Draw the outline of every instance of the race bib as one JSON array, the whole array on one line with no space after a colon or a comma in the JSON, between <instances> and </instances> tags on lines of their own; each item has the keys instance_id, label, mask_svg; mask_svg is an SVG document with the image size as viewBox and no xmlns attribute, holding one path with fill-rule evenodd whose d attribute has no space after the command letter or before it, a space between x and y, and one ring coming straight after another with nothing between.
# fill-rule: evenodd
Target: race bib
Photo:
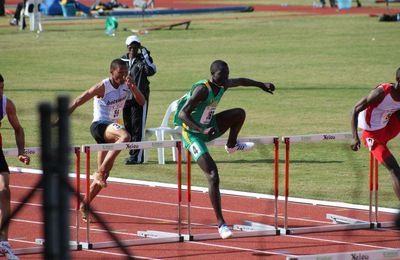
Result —
<instances>
[{"instance_id":1,"label":"race bib","mask_svg":"<svg viewBox=\"0 0 400 260\"><path fill-rule=\"evenodd\" d=\"M374 139L372 138L366 138L366 141L369 151L372 151L372 148L374 144Z\"/></svg>"},{"instance_id":2,"label":"race bib","mask_svg":"<svg viewBox=\"0 0 400 260\"><path fill-rule=\"evenodd\" d=\"M216 110L216 106L210 106L206 107L200 120L200 123L205 125L209 124Z\"/></svg>"},{"instance_id":3,"label":"race bib","mask_svg":"<svg viewBox=\"0 0 400 260\"><path fill-rule=\"evenodd\" d=\"M116 106L117 107L113 107L110 111L110 118L114 120L118 118L120 114L120 110L121 110L120 108Z\"/></svg>"},{"instance_id":4,"label":"race bib","mask_svg":"<svg viewBox=\"0 0 400 260\"><path fill-rule=\"evenodd\" d=\"M190 150L194 157L197 158L200 152L200 148L198 147L196 143L194 143L190 146Z\"/></svg>"}]
</instances>

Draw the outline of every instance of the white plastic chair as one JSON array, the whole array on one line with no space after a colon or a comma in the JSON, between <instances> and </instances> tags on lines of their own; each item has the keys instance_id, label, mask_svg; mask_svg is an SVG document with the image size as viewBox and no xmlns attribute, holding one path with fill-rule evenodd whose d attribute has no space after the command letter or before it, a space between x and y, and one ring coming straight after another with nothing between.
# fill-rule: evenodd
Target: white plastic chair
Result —
<instances>
[{"instance_id":1,"label":"white plastic chair","mask_svg":"<svg viewBox=\"0 0 400 260\"><path fill-rule=\"evenodd\" d=\"M148 8L154 9L154 4L155 6L154 0L133 0L133 6L139 8L143 10L141 11L143 11Z\"/></svg>"},{"instance_id":2,"label":"white plastic chair","mask_svg":"<svg viewBox=\"0 0 400 260\"><path fill-rule=\"evenodd\" d=\"M157 141L165 141L165 134L169 134L172 140L178 140L182 139L182 129L179 125L173 128L169 126L169 120L170 116L174 114L177 109L178 104L178 100L174 100L168 107L166 111L160 127L151 128L147 128L145 131L146 139L151 136L155 134ZM164 148L158 148L158 160L159 164L165 164ZM176 161L177 155L177 148L172 148L173 161ZM148 157L147 151L145 149L145 161L147 161ZM182 157L184 157L183 154L182 152Z\"/></svg>"},{"instance_id":3,"label":"white plastic chair","mask_svg":"<svg viewBox=\"0 0 400 260\"><path fill-rule=\"evenodd\" d=\"M23 21L22 21L24 16L29 17L30 29L30 31L35 31L42 32L41 15L39 8L39 4L40 5L42 1L40 0L28 0L25 5L25 10L21 10L20 23L20 30L24 29L23 26Z\"/></svg>"}]
</instances>

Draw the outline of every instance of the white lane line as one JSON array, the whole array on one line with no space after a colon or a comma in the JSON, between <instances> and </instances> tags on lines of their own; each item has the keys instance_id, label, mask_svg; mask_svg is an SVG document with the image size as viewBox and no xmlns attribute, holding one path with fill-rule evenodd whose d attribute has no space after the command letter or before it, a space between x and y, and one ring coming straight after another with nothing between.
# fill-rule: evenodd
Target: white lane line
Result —
<instances>
[{"instance_id":1,"label":"white lane line","mask_svg":"<svg viewBox=\"0 0 400 260\"><path fill-rule=\"evenodd\" d=\"M370 248L385 249L398 249L396 248L386 247L380 246L376 246L368 244L363 244L352 242L327 239L318 238L310 237L295 235L285 235L288 237L299 238L307 240L320 241L332 243L342 244L356 246L366 247ZM367 243L369 242L364 242Z\"/></svg>"},{"instance_id":2,"label":"white lane line","mask_svg":"<svg viewBox=\"0 0 400 260\"><path fill-rule=\"evenodd\" d=\"M289 257L294 257L297 255L294 255L282 253L271 251L258 250L254 249L245 248L230 246L223 245L211 244L203 242L190 241L187 243L190 243L208 246L221 248L228 249L237 250L254 253L270 255L277 255Z\"/></svg>"},{"instance_id":3,"label":"white lane line","mask_svg":"<svg viewBox=\"0 0 400 260\"><path fill-rule=\"evenodd\" d=\"M127 256L126 254L110 252L106 251L98 250L81 250L84 251L91 252L100 254L109 255L126 257ZM31 244L37 245L38 244L32 241L25 240L19 239L10 239L12 238L8 239L13 242L15 242ZM141 256L134 255L132 256L136 259L138 259L159 260L156 258L152 258ZM78 252L80 251L76 251L74 252Z\"/></svg>"},{"instance_id":4,"label":"white lane line","mask_svg":"<svg viewBox=\"0 0 400 260\"><path fill-rule=\"evenodd\" d=\"M117 200L128 201L147 203L154 204L176 207L178 205L175 203L171 203L159 201L140 199L129 198L119 197L104 195L98 195L97 198L101 198ZM223 211L224 212L243 215L250 216L248 215L274 218L275 216L272 214L267 214L251 212L246 211L230 210L225 208ZM288 219L293 220L298 220L306 222L324 224L332 224L331 222L327 221L322 221L302 218L292 217L288 217ZM213 213L213 208L209 207L196 206L192 205L191 206L192 209L196 209L212 211ZM12 186L14 188L27 189L31 189L33 188L21 186ZM187 205L182 205L182 208L187 208ZM282 219L285 217L283 216L278 216L278 218ZM18 202L13 202L16 203Z\"/></svg>"},{"instance_id":5,"label":"white lane line","mask_svg":"<svg viewBox=\"0 0 400 260\"><path fill-rule=\"evenodd\" d=\"M114 256L127 257L128 255L121 253L117 253L111 252L100 250L81 250L84 251L90 252L106 255L110 255ZM142 256L138 256L134 254L134 255L131 256L135 258L133 259L141 259L156 260L160 260L162 259L146 257Z\"/></svg>"}]
</instances>

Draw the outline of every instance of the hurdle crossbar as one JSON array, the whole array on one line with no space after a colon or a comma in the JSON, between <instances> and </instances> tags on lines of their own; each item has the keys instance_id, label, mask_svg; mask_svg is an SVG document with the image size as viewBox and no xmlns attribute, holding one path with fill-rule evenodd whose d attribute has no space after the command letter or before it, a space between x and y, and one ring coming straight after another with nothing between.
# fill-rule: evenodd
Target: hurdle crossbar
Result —
<instances>
[{"instance_id":1,"label":"hurdle crossbar","mask_svg":"<svg viewBox=\"0 0 400 260\"><path fill-rule=\"evenodd\" d=\"M182 160L181 147L181 140L167 140L165 141L150 141L109 144L90 144L82 145L82 150L86 155L86 197L89 198L90 174L90 158L91 152L106 151L116 151L138 149L170 148L177 148L178 152L177 165L177 181L178 187L177 220L177 232L175 235L155 237L157 236L147 236L143 235L146 238L136 239L120 240L121 244L125 246L130 246L154 244L181 242L183 241L183 237L181 233L181 204L182 198L181 191L182 193L181 180L181 164ZM114 241L96 242L92 243L90 237L90 221L87 221L86 232L86 242L82 243L83 249L92 249L111 248L119 245ZM140 236L146 233L146 231L141 231L137 233ZM89 202L86 203L89 207Z\"/></svg>"},{"instance_id":2,"label":"hurdle crossbar","mask_svg":"<svg viewBox=\"0 0 400 260\"><path fill-rule=\"evenodd\" d=\"M75 233L76 241L70 241L70 250L74 250L76 251L82 249L79 238L79 231L80 227L79 220L79 214L78 210L79 205L78 203L75 212L76 218L75 229ZM16 255L29 254L38 254L44 252L44 245L39 245L41 246L22 248L18 248L12 249ZM76 175L76 179L78 183L80 179L80 146L71 146L69 151L75 154ZM41 147L25 147L24 152L28 155L34 155L38 156L41 155ZM3 154L7 157L18 156L18 148L3 148ZM76 195L79 194L79 190L78 190ZM77 197L78 202L80 197ZM38 241L39 239L35 239Z\"/></svg>"},{"instance_id":3,"label":"hurdle crossbar","mask_svg":"<svg viewBox=\"0 0 400 260\"><path fill-rule=\"evenodd\" d=\"M13 251L15 255L23 255L40 254L44 253L45 248L43 242L40 246L31 247L23 248L14 248ZM69 248L72 251L78 251L82 249L82 247L80 243L70 243ZM73 242L75 241L70 241Z\"/></svg>"},{"instance_id":4,"label":"hurdle crossbar","mask_svg":"<svg viewBox=\"0 0 400 260\"><path fill-rule=\"evenodd\" d=\"M375 162L376 168L373 167L374 158L371 153L370 164L370 194L369 198L370 202L369 211L369 221L365 221L353 219L335 215L336 219L341 219L341 223L337 225L337 221L331 218L327 214L327 218L332 220L335 224L331 225L327 225L308 227L289 228L288 221L288 209L289 187L289 178L290 144L295 143L326 142L324 141L352 140L352 133L345 132L343 133L317 134L306 135L288 136L282 137L282 141L285 145L285 152L284 195L285 199L284 214L284 226L283 231L287 234L299 234L320 232L337 231L360 229L369 229L374 227L374 223L372 223L372 204L373 194L377 185L372 184L374 180L377 181L377 177L373 177L375 171L377 176L377 164ZM377 195L375 196L376 202L376 211L378 210L377 199ZM377 218L377 211L376 213L376 220Z\"/></svg>"},{"instance_id":5,"label":"hurdle crossbar","mask_svg":"<svg viewBox=\"0 0 400 260\"><path fill-rule=\"evenodd\" d=\"M257 144L263 144L265 145L270 144L274 144L274 226L269 226L272 227L268 229L264 228L259 228L255 227L252 229L233 230L235 231L231 233L233 238L246 237L269 236L274 235L279 235L280 231L278 228L278 198L279 194L278 175L278 169L279 161L278 157L279 153L279 138L276 136L262 136L258 137L246 137L238 139L238 142L253 142ZM210 240L217 239L221 239L219 233L212 233L192 234L191 221L190 217L191 215L191 157L190 152L186 149L187 177L187 199L188 219L187 223L188 229L188 234L184 235L184 240L193 241ZM207 146L224 146L227 142L227 138L219 138L207 143ZM259 223L259 227L262 225L268 226L265 224Z\"/></svg>"}]
</instances>

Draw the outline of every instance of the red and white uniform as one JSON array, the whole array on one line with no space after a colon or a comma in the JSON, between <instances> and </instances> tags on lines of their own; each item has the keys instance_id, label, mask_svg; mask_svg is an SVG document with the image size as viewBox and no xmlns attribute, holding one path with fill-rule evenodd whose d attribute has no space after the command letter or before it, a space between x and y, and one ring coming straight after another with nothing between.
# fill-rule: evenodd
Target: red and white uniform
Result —
<instances>
[{"instance_id":1,"label":"red and white uniform","mask_svg":"<svg viewBox=\"0 0 400 260\"><path fill-rule=\"evenodd\" d=\"M382 88L385 94L384 98L371 105L361 112L358 117L358 127L363 129L362 140L363 138L364 143L374 155L377 160L382 163L387 156L392 155L386 145L388 141L396 137L400 132L400 121L396 116L392 116L396 111L400 110L400 101L394 100L391 94L394 90L394 85L389 83L380 85L376 88Z\"/></svg>"},{"instance_id":2,"label":"red and white uniform","mask_svg":"<svg viewBox=\"0 0 400 260\"><path fill-rule=\"evenodd\" d=\"M392 98L391 94L394 90L393 85L389 83L390 84L383 84L378 86L377 88L383 88L385 94L384 98L380 101L376 103L371 105L366 109L361 112L358 117L358 127L366 130L371 131L378 130L383 128L387 125L392 114L398 110L400 110L400 101L396 101Z\"/></svg>"}]
</instances>

